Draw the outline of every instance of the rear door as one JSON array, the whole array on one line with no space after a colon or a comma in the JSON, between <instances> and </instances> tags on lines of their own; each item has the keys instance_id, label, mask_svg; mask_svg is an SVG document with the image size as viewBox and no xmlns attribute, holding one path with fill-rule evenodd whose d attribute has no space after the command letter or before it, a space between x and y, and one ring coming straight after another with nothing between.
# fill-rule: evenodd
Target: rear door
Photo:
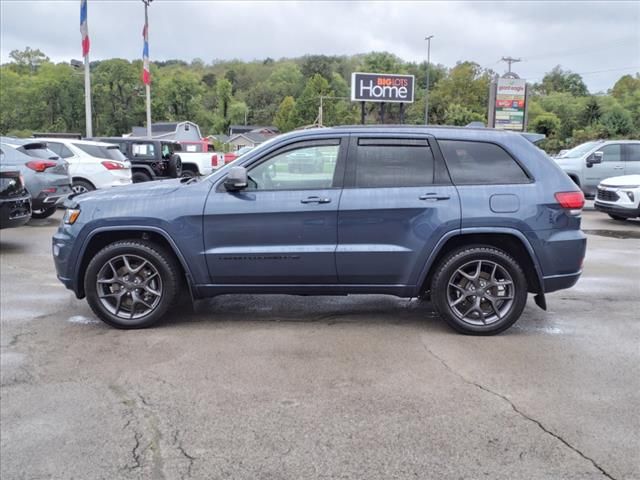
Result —
<instances>
[{"instance_id":1,"label":"rear door","mask_svg":"<svg viewBox=\"0 0 640 480\"><path fill-rule=\"evenodd\" d=\"M432 137L425 135L360 135L351 135L345 183L338 214L338 247L336 253L336 262L339 282L343 284L412 285L416 283L428 257L443 234L460 227L460 205L456 189L452 186L444 168L444 163Z\"/></svg>"},{"instance_id":2,"label":"rear door","mask_svg":"<svg viewBox=\"0 0 640 480\"><path fill-rule=\"evenodd\" d=\"M349 135L338 135L334 138L295 141L265 155L248 166L249 188L238 192L228 192L220 181L212 190L207 199L204 214L204 242L207 263L213 284L297 285L302 284L335 284L337 280L334 254L337 242L337 213L343 178L344 149ZM322 168L315 169L307 168L299 169L297 159L301 154L315 158Z\"/></svg>"},{"instance_id":3,"label":"rear door","mask_svg":"<svg viewBox=\"0 0 640 480\"><path fill-rule=\"evenodd\" d=\"M624 156L625 162L625 175L640 174L640 143L628 143L623 145Z\"/></svg>"}]
</instances>

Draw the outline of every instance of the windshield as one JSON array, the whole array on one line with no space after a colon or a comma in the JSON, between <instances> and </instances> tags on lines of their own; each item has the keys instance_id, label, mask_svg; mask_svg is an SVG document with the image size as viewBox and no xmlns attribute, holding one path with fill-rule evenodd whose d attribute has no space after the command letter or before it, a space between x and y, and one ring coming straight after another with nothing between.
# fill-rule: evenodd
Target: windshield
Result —
<instances>
[{"instance_id":1,"label":"windshield","mask_svg":"<svg viewBox=\"0 0 640 480\"><path fill-rule=\"evenodd\" d=\"M91 145L75 143L73 145L89 155L96 158L106 159L110 160L114 160L122 162L126 161L127 159L122 153L119 149L117 145L111 146L107 146Z\"/></svg>"},{"instance_id":2,"label":"windshield","mask_svg":"<svg viewBox=\"0 0 640 480\"><path fill-rule=\"evenodd\" d=\"M583 144L579 145L559 156L558 158L571 158L580 157L586 154L600 142L595 141L591 141Z\"/></svg>"}]
</instances>

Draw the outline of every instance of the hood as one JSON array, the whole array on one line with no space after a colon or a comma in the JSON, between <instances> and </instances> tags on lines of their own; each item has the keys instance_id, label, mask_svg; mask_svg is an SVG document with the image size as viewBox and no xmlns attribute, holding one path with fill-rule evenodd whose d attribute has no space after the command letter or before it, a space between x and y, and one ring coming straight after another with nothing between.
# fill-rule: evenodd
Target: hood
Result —
<instances>
[{"instance_id":1,"label":"hood","mask_svg":"<svg viewBox=\"0 0 640 480\"><path fill-rule=\"evenodd\" d=\"M64 205L71 208L81 203L89 201L95 201L99 202L105 200L111 201L120 200L124 202L146 198L159 197L163 197L179 189L189 179L183 178L178 179L174 179L136 183L128 185L96 190L78 195L73 195L65 201Z\"/></svg>"},{"instance_id":2,"label":"hood","mask_svg":"<svg viewBox=\"0 0 640 480\"><path fill-rule=\"evenodd\" d=\"M608 178L601 181L600 185L608 187L635 187L640 186L640 175L635 174L633 175L628 175Z\"/></svg>"}]
</instances>

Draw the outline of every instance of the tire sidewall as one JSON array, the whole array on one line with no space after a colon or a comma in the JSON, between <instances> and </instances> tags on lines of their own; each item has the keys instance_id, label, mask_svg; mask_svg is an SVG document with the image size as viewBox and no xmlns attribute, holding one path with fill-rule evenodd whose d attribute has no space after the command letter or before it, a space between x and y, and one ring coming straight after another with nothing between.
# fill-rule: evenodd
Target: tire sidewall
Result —
<instances>
[{"instance_id":1,"label":"tire sidewall","mask_svg":"<svg viewBox=\"0 0 640 480\"><path fill-rule=\"evenodd\" d=\"M139 171L134 171L132 175L132 183L141 183L146 182L151 180L151 178L147 173Z\"/></svg>"},{"instance_id":2,"label":"tire sidewall","mask_svg":"<svg viewBox=\"0 0 640 480\"><path fill-rule=\"evenodd\" d=\"M87 300L94 313L106 323L114 327L124 329L144 328L150 326L161 319L174 302L178 291L178 276L175 263L165 251L142 241L121 241L109 245L96 254L87 267L84 279L84 287ZM103 306L98 297L96 285L97 275L108 260L112 258L124 254L136 255L143 258L153 264L160 276L163 287L162 295L159 303L153 311L142 317L128 321L111 313Z\"/></svg>"},{"instance_id":3,"label":"tire sidewall","mask_svg":"<svg viewBox=\"0 0 640 480\"><path fill-rule=\"evenodd\" d=\"M527 298L527 287L526 278L522 269L514 258L506 253L493 247L473 246L456 250L441 262L433 279L431 294L434 305L450 326L459 332L472 335L492 335L504 331L516 322L520 316L526 304ZM465 264L476 260L487 260L497 263L508 272L513 281L514 293L513 303L508 313L501 319L487 326L478 326L467 323L458 318L448 305L447 293L449 280L456 270Z\"/></svg>"}]
</instances>

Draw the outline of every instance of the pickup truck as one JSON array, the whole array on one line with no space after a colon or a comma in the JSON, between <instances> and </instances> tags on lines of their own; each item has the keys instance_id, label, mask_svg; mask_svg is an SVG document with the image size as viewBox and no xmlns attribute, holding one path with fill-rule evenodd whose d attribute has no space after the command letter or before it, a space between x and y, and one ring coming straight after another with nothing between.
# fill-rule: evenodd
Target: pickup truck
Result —
<instances>
[{"instance_id":1,"label":"pickup truck","mask_svg":"<svg viewBox=\"0 0 640 480\"><path fill-rule=\"evenodd\" d=\"M180 141L181 150L180 155L182 162L182 177L192 177L208 175L214 170L223 165L215 151L213 146L204 140L202 141Z\"/></svg>"}]
</instances>

